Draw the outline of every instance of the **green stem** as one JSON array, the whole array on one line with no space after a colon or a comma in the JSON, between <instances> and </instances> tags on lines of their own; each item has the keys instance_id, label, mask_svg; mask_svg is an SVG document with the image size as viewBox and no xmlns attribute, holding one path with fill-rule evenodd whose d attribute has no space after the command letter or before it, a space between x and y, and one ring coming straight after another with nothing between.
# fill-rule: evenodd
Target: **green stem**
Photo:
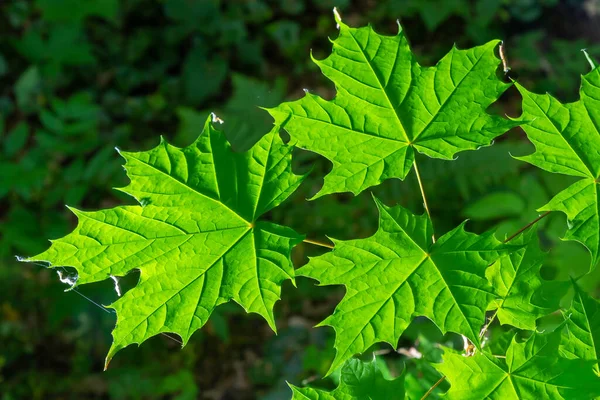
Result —
<instances>
[{"instance_id":1,"label":"green stem","mask_svg":"<svg viewBox=\"0 0 600 400\"><path fill-rule=\"evenodd\" d=\"M431 388L427 391L421 399L422 400L426 399L435 389L436 388L446 379L446 376L444 374Z\"/></svg>"},{"instance_id":2,"label":"green stem","mask_svg":"<svg viewBox=\"0 0 600 400\"><path fill-rule=\"evenodd\" d=\"M538 222L550 214L549 210L525 226L520 229L515 233L503 241L503 243L506 243L510 241L516 237L524 231Z\"/></svg>"},{"instance_id":3,"label":"green stem","mask_svg":"<svg viewBox=\"0 0 600 400\"><path fill-rule=\"evenodd\" d=\"M417 164L416 160L416 156L413 162L416 175L421 194L422 197L425 210L431 222L431 220L432 220L430 211L425 193L424 188L422 181ZM435 235L432 235L432 240L435 244L436 238L435 240Z\"/></svg>"},{"instance_id":4,"label":"green stem","mask_svg":"<svg viewBox=\"0 0 600 400\"><path fill-rule=\"evenodd\" d=\"M499 309L496 309L496 310L492 316L490 318L488 322L483 328L480 333L479 337L480 341L482 339L492 323L495 319L497 315Z\"/></svg>"},{"instance_id":5,"label":"green stem","mask_svg":"<svg viewBox=\"0 0 600 400\"><path fill-rule=\"evenodd\" d=\"M335 248L333 247L335 246L326 243L309 239L304 239L303 242L319 246L331 249Z\"/></svg>"}]
</instances>

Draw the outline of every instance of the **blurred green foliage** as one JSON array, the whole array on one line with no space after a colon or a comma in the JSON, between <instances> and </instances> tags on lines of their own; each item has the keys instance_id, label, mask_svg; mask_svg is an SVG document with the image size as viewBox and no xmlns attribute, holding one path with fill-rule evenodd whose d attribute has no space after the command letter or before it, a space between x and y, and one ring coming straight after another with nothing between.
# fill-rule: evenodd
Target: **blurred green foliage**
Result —
<instances>
[{"instance_id":1,"label":"blurred green foliage","mask_svg":"<svg viewBox=\"0 0 600 400\"><path fill-rule=\"evenodd\" d=\"M225 305L182 351L177 343L160 335L139 348L127 348L105 374L101 370L115 317L82 297L107 305L116 298L111 281L67 293L52 271L14 262L14 255L30 255L44 250L48 239L67 234L76 222L64 204L91 210L133 201L111 188L127 184L115 147L139 151L154 146L162 134L177 145L186 145L198 135L208 112L214 112L226 122L221 126L236 150L245 150L270 129L271 118L256 106L269 107L300 96L303 86L330 98L336 93L310 60L309 49L316 58L324 58L331 49L326 37L337 34L330 9L337 5L349 25L372 23L379 32L395 34L399 17L422 64L433 64L456 42L459 47L475 46L493 38L504 38L512 76L534 91L549 91L564 100L576 100L579 76L590 68L579 49L586 48L591 55L600 56L597 25L600 6L596 1L522 0L381 1L363 0L162 0L9 0L0 3L0 318L0 396L1 400L62 398L173 399L282 399L291 396L286 380L298 385L321 377L332 359L332 330L312 327L332 311L343 290L317 287L307 279L298 279L298 287L284 286L283 301L277 304L279 335L275 336L259 318L243 315L235 305ZM515 130L493 146L462 155L455 161L419 160L436 227L441 233L467 217L474 232L497 226L500 235L507 235L537 217L536 209L571 182L568 178L545 173L509 157L532 151L527 141ZM375 231L377 218L370 194L328 196L307 203L322 184L322 175L332 167L315 155L298 150L294 156L297 172L314 171L295 197L269 214L269 218L316 239L366 237ZM397 376L405 366L418 379L406 381L409 395L418 399L439 377L424 360L440 360L436 342L462 345L454 336L442 337L430 322L418 319L401 339L399 353L383 346L376 348L389 376ZM588 267L589 255L578 243L557 241L566 228L564 215L554 215L541 223L543 244L551 251L545 277L577 275ZM423 210L415 178L410 174L406 181L388 181L373 191L388 204L399 203L418 213ZM521 101L512 90L493 111L517 117ZM303 244L293 254L297 266L322 250ZM598 290L598 272L582 285L591 292ZM491 333L503 338L513 334L495 326ZM124 290L137 282L135 274L122 281ZM337 383L335 375L322 383L332 389Z\"/></svg>"}]
</instances>

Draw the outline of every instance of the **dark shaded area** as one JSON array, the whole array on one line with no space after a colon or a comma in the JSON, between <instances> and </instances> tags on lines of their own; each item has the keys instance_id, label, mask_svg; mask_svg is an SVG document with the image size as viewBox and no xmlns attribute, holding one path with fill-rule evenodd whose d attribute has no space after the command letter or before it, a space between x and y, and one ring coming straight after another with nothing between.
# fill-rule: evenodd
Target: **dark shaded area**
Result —
<instances>
[{"instance_id":1,"label":"dark shaded area","mask_svg":"<svg viewBox=\"0 0 600 400\"><path fill-rule=\"evenodd\" d=\"M370 22L379 33L395 34L399 18L422 65L432 65L456 43L461 49L496 38L504 39L512 76L534 91L549 91L562 100L576 101L580 75L590 68L580 48L600 59L600 5L599 1L459 0L439 1L195 0L95 0L7 0L0 4L0 399L262 399L289 399L286 381L299 384L321 378L333 357L333 330L311 327L331 313L344 291L340 288L316 287L312 281L298 278L298 288L286 283L276 313L279 335L274 335L264 321L233 304L222 306L182 351L176 341L162 335L118 353L107 372L102 372L103 360L110 344L115 315L92 303L109 304L117 298L110 280L66 293L55 272L36 265L17 263L13 255L33 255L47 248L47 239L62 237L72 229L76 219L63 205L90 210L134 202L113 189L127 183L116 148L141 151L157 145L160 134L177 146L194 141L211 110L227 122L222 126L235 149L244 150L270 129L270 116L254 106L273 106L286 99L299 98L304 87L329 99L336 93L309 58L309 49L317 59L327 57L336 29L331 10L336 4L348 25L359 26ZM455 162L419 159L437 232L445 232L465 218L470 218L469 229L478 232L495 226L501 235L513 232L537 216L536 210L572 181L568 178L541 171L509 157L530 152L531 146L516 129L488 148L462 154ZM343 239L366 237L376 231L377 215L369 190L356 197L346 193L306 202L319 188L330 164L313 154L297 150L295 160L298 173L315 166L310 178L292 198L269 214L268 218L321 241L327 236ZM450 335L444 339L427 320L417 320L401 339L402 354L383 346L373 349L384 355L390 374L397 376L405 364L416 378L406 382L414 393L425 392L439 377L424 360L437 360L440 352L432 343L457 341ZM566 228L564 216L554 215L542 223L541 237L551 256L544 270L545 277L577 275L588 267L589 255L579 243L558 241ZM411 173L405 182L391 179L372 191L388 204L400 203L417 213L423 210L415 178ZM519 96L512 88L491 111L516 117L520 112ZM322 250L302 243L293 254L297 266ZM584 284L588 291L596 291L599 274L594 272ZM406 355L414 344L426 358L412 359ZM122 283L125 288L135 285L137 274L130 274ZM336 377L317 384L334 387Z\"/></svg>"}]
</instances>

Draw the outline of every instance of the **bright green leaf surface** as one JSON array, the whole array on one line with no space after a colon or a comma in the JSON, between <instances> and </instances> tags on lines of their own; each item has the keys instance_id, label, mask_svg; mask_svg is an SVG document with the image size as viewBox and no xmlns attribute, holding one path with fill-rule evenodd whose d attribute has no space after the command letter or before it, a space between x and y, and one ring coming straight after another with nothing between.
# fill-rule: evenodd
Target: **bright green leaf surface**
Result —
<instances>
[{"instance_id":1,"label":"bright green leaf surface","mask_svg":"<svg viewBox=\"0 0 600 400\"><path fill-rule=\"evenodd\" d=\"M355 354L363 352L376 342L386 342L395 347L401 334L416 316L427 316L444 332L450 331L463 334L478 344L478 334L485 318L485 311L493 296L493 291L485 276L485 269L500 256L520 247L500 243L490 231L480 236L464 231L464 223L432 243L432 223L426 215L416 216L400 206L390 208L377 201L380 214L379 229L370 238L346 241L334 240L335 250L315 258L311 258L308 264L297 271L298 275L314 278L324 285L346 285L346 295L331 316L321 323L334 327L336 334L335 346L337 351L330 373Z\"/></svg>"},{"instance_id":2,"label":"bright green leaf surface","mask_svg":"<svg viewBox=\"0 0 600 400\"><path fill-rule=\"evenodd\" d=\"M543 281L539 273L545 258L544 253L540 250L537 235L533 228L510 242L527 246L511 254L503 257L486 271L486 275L499 298L490 304L488 310L497 310L497 317L501 324L509 324L520 329L535 330L537 319L558 309L561 298L566 292L568 282L552 281Z\"/></svg>"},{"instance_id":3,"label":"bright green leaf surface","mask_svg":"<svg viewBox=\"0 0 600 400\"><path fill-rule=\"evenodd\" d=\"M560 211L568 215L569 227L564 239L579 241L587 247L592 256L592 266L597 263L600 252L600 217L597 182L600 176L600 69L596 69L582 77L579 102L563 104L548 94L542 95L533 93L517 84L523 98L523 119L531 121L522 127L537 150L533 154L519 158L547 171L584 178L557 195L538 211Z\"/></svg>"},{"instance_id":4,"label":"bright green leaf surface","mask_svg":"<svg viewBox=\"0 0 600 400\"><path fill-rule=\"evenodd\" d=\"M452 386L444 398L450 400L458 399L463 400L498 399L507 400L538 399L550 399L589 400L600 394L600 379L593 373L591 362L558 357L558 348L561 334L558 330L552 333L544 335L536 333L525 342L519 343L514 339L507 351L506 358L498 358L486 353L477 352L474 356L468 357L448 351L444 354L442 363L434 366L447 377Z\"/></svg>"},{"instance_id":5,"label":"bright green leaf surface","mask_svg":"<svg viewBox=\"0 0 600 400\"><path fill-rule=\"evenodd\" d=\"M230 300L237 302L248 312L259 313L275 329L273 305L279 299L282 281L294 278L294 270L290 260L290 249L303 238L291 229L256 219L279 204L298 187L303 178L291 172L291 147L283 145L276 128L261 139L252 149L245 153L234 153L222 134L207 121L203 132L193 144L184 148L177 148L164 142L150 151L135 153L121 153L126 160L126 169L132 183L121 190L136 198L142 206L122 206L94 212L74 211L80 221L74 232L54 242L48 251L29 259L50 262L53 267L73 266L79 274L77 284L100 281L112 276L122 276L135 269L141 270L140 283L111 306L117 313L117 324L113 333L114 341L107 357L107 363L118 350L132 343L139 343L161 332L175 332L186 344L193 332L205 324L216 306Z\"/></svg>"},{"instance_id":6,"label":"bright green leaf surface","mask_svg":"<svg viewBox=\"0 0 600 400\"><path fill-rule=\"evenodd\" d=\"M383 377L375 360L368 362L363 362L357 359L349 359L342 367L339 386L334 390L330 392L325 391L308 387L304 388L299 388L290 384L293 394L293 400L378 400L401 399L405 399L404 386L404 377L402 376L392 380L387 380Z\"/></svg>"},{"instance_id":7,"label":"bright green leaf surface","mask_svg":"<svg viewBox=\"0 0 600 400\"><path fill-rule=\"evenodd\" d=\"M502 82L496 75L500 60L494 54L498 41L466 50L453 49L434 67L422 67L415 60L403 31L392 37L377 34L371 27L351 28L339 21L340 35L334 42L332 54L322 61L314 60L325 76L336 84L337 96L331 102L309 93L303 99L283 104L269 111L276 121L288 131L296 145L324 156L332 161L333 169L325 178L324 186L316 197L331 193L349 191L356 194L389 178L405 178L414 161L414 149L431 157L451 160L457 152L474 149L490 144L492 139L519 124L484 112L510 85Z\"/></svg>"},{"instance_id":8,"label":"bright green leaf surface","mask_svg":"<svg viewBox=\"0 0 600 400\"><path fill-rule=\"evenodd\" d=\"M571 308L565 312L566 322L566 328L563 332L564 339L561 343L560 351L565 357L572 358L577 358L594 361L594 369L600 376L600 371L597 361L600 355L600 303L586 293L582 291L580 287L574 285L575 292Z\"/></svg>"}]
</instances>

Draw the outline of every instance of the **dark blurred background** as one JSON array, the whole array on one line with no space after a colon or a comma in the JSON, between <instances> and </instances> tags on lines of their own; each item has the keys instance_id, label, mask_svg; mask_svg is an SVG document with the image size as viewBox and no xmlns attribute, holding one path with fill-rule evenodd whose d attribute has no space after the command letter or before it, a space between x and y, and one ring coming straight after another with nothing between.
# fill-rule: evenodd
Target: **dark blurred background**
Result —
<instances>
[{"instance_id":1,"label":"dark blurred background","mask_svg":"<svg viewBox=\"0 0 600 400\"><path fill-rule=\"evenodd\" d=\"M504 39L512 76L532 90L552 93L564 101L576 101L581 74L591 69L580 49L600 60L600 0L407 0L403 1L337 0L35 0L1 0L0 15L0 399L288 399L291 394L285 382L333 387L337 377L318 382L332 361L333 329L311 327L330 313L343 294L343 288L314 286L314 282L300 277L297 289L287 282L276 310L279 333L276 337L259 317L245 314L235 303L221 306L184 349L163 335L121 351L103 373L103 359L110 345L115 316L92 303L109 304L117 298L111 282L89 285L67 293L55 273L40 266L15 262L15 255L32 256L48 247L48 240L66 235L77 223L65 204L85 209L105 208L134 202L111 188L127 184L115 147L133 151L154 148L162 134L175 145L187 145L197 137L208 113L214 110L225 122L222 127L235 149L243 151L270 129L270 116L254 106L273 106L286 99L300 98L304 87L329 99L336 93L309 58L310 48L317 59L328 55L337 32L331 10L337 5L346 23L356 27L370 22L379 33L395 34L399 18L422 65L432 65L456 43L461 49L497 38ZM438 235L468 217L471 231L498 228L501 235L515 231L537 216L536 210L573 179L546 173L510 158L533 150L520 130L513 130L488 148L461 154L455 162L419 159ZM376 230L377 214L369 190L357 197L345 194L304 201L318 190L331 164L316 155L297 150L293 165L298 174L316 166L308 180L293 197L266 217L316 239L367 237ZM424 360L438 360L440 351L432 342L455 343L453 336L442 337L430 322L419 318L401 338L399 354L382 345L374 349L387 376L397 376L404 366L411 372L406 384L410 395L418 399L439 376ZM581 275L589 265L589 255L580 243L559 241L566 229L565 216L556 214L540 223L542 245L551 252L542 273L547 279ZM389 205L399 203L420 214L423 208L413 173L405 181L389 180L372 191ZM513 87L489 112L519 116L521 102ZM301 243L292 254L297 266L323 250ZM593 294L597 290L600 273L593 273L580 282ZM122 284L131 287L137 280L134 272ZM504 338L500 328L491 331ZM416 350L425 357L412 358Z\"/></svg>"}]
</instances>

